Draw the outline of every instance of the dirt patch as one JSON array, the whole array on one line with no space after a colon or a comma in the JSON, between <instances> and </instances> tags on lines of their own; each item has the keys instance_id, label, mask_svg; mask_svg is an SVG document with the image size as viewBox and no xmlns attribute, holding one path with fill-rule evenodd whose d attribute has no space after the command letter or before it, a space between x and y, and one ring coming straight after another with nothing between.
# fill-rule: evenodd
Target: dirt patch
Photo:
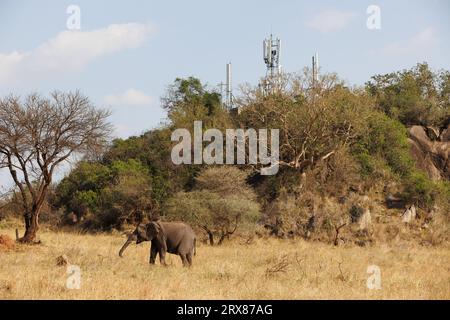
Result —
<instances>
[{"instance_id":1,"label":"dirt patch","mask_svg":"<svg viewBox=\"0 0 450 320\"><path fill-rule=\"evenodd\" d=\"M7 235L0 235L0 252L4 251L8 251L13 249L15 245L15 242Z\"/></svg>"}]
</instances>

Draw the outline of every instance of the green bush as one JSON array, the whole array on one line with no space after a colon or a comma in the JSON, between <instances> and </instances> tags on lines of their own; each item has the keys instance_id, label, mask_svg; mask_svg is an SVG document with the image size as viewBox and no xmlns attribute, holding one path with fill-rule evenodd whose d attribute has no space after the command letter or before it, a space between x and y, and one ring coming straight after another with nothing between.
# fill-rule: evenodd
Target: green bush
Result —
<instances>
[{"instance_id":1,"label":"green bush","mask_svg":"<svg viewBox=\"0 0 450 320\"><path fill-rule=\"evenodd\" d=\"M188 222L203 229L207 234L209 238L210 244L214 244L214 238L219 237L218 243L220 244L226 238L232 235L238 228L243 229L254 228L260 216L259 206L255 199L256 197L252 189L247 185L246 180L247 174L234 167L224 166L209 168L203 171L196 180L195 190L188 192L180 192L168 200L164 210L166 218L170 220L180 220Z\"/></svg>"},{"instance_id":2,"label":"green bush","mask_svg":"<svg viewBox=\"0 0 450 320\"><path fill-rule=\"evenodd\" d=\"M450 115L450 102L449 98L450 92L450 72L442 70L435 72L430 69L427 63L420 63L408 70L404 70L387 74L373 76L371 80L366 83L366 89L376 100L378 107L390 117L398 120L407 125L414 125L412 124L442 126L447 120Z\"/></svg>"},{"instance_id":3,"label":"green bush","mask_svg":"<svg viewBox=\"0 0 450 320\"><path fill-rule=\"evenodd\" d=\"M172 220L184 221L201 228L206 232L209 238L210 244L214 244L216 236L219 238L218 243L220 244L226 238L233 234L237 229L246 230L254 228L260 215L259 206L256 202L236 196L223 197L216 193L203 190L204 191L180 192L168 200L165 207L165 218Z\"/></svg>"},{"instance_id":4,"label":"green bush","mask_svg":"<svg viewBox=\"0 0 450 320\"><path fill-rule=\"evenodd\" d=\"M403 194L403 198L412 203L418 203L431 211L432 206L440 199L447 199L447 207L448 205L448 199L450 199L450 190L445 183L434 182L427 177L425 173L422 172L414 171L405 179L405 186Z\"/></svg>"},{"instance_id":5,"label":"green bush","mask_svg":"<svg viewBox=\"0 0 450 320\"><path fill-rule=\"evenodd\" d=\"M367 124L365 133L360 135L357 141L352 148L352 152L355 158L360 163L363 175L368 176L386 166L394 173L402 177L407 175L414 170L414 163L411 156L407 138L408 137L406 128L399 122L379 112L374 110L370 114L367 118Z\"/></svg>"}]
</instances>

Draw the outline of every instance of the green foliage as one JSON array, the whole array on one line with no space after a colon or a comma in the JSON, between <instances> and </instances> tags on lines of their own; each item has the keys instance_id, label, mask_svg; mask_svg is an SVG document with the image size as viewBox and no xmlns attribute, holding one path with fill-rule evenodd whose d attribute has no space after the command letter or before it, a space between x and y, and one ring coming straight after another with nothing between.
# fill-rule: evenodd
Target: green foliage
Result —
<instances>
[{"instance_id":1,"label":"green foliage","mask_svg":"<svg viewBox=\"0 0 450 320\"><path fill-rule=\"evenodd\" d=\"M448 186L432 181L422 172L416 171L412 171L405 180L405 186L402 197L410 203L418 203L423 206L429 209L435 204L437 199L440 198L446 199L447 205L444 201L444 205L448 206L448 197L450 194Z\"/></svg>"},{"instance_id":2,"label":"green foliage","mask_svg":"<svg viewBox=\"0 0 450 320\"><path fill-rule=\"evenodd\" d=\"M256 202L245 199L238 196L223 197L216 193L205 190L200 191L184 192L178 193L167 202L166 207L166 215L168 219L185 221L200 227L213 234L222 236L225 232L231 232L236 224L255 224L259 217L259 207Z\"/></svg>"},{"instance_id":3,"label":"green foliage","mask_svg":"<svg viewBox=\"0 0 450 320\"><path fill-rule=\"evenodd\" d=\"M410 147L407 140L408 136L406 128L397 120L390 118L386 115L374 110L367 118L367 132L359 137L357 141L352 148L352 153L355 159L359 162L362 176L372 180L381 178L388 179L390 174L396 177L403 189L402 196L408 203L416 203L429 208L441 194L445 193L445 189L439 188L437 184L417 169L410 153Z\"/></svg>"},{"instance_id":4,"label":"green foliage","mask_svg":"<svg viewBox=\"0 0 450 320\"><path fill-rule=\"evenodd\" d=\"M104 157L104 162L109 165L113 162L118 160L125 161L128 159L136 159L146 167L150 176L152 177L152 198L160 205L166 200L168 196L178 191L183 190L192 186L194 181L194 177L200 169L195 166L175 166L171 160L171 151L172 143L170 139L171 131L167 127L150 131L139 137L134 137L124 140L119 139L114 141L113 145Z\"/></svg>"},{"instance_id":5,"label":"green foliage","mask_svg":"<svg viewBox=\"0 0 450 320\"><path fill-rule=\"evenodd\" d=\"M79 216L86 214L88 209L92 211L96 210L98 206L98 193L92 190L87 190L83 191L77 190L74 195L70 202L70 208Z\"/></svg>"},{"instance_id":6,"label":"green foliage","mask_svg":"<svg viewBox=\"0 0 450 320\"><path fill-rule=\"evenodd\" d=\"M95 210L98 205L98 194L109 182L112 178L112 173L109 167L95 162L86 162L82 161L72 170L70 174L61 181L56 188L53 203L54 207L64 207L68 213L72 212L79 218L87 214L88 209Z\"/></svg>"},{"instance_id":7,"label":"green foliage","mask_svg":"<svg viewBox=\"0 0 450 320\"><path fill-rule=\"evenodd\" d=\"M170 87L165 97L162 98L163 109L167 110L169 120L170 119L172 128L184 128L189 129L192 133L194 121L202 121L204 129L212 128L223 129L227 128L230 123L230 118L228 113L221 103L221 97L219 93L212 91L208 91L206 87L201 84L200 80L190 77L187 79L176 79L174 84Z\"/></svg>"},{"instance_id":8,"label":"green foliage","mask_svg":"<svg viewBox=\"0 0 450 320\"><path fill-rule=\"evenodd\" d=\"M403 176L408 175L414 168L414 163L411 157L409 147L407 140L407 130L401 123L375 110L374 110L367 115L366 122L366 128L363 133L359 135L357 141L352 147L353 156L360 162L362 174L367 177L380 171L386 166L394 173Z\"/></svg>"},{"instance_id":9,"label":"green foliage","mask_svg":"<svg viewBox=\"0 0 450 320\"><path fill-rule=\"evenodd\" d=\"M235 232L238 226L247 228L254 226L259 216L259 206L254 199L256 198L254 192L246 182L246 174L234 167L224 167L209 168L202 172L196 180L195 190L190 192L180 192L176 194L168 200L165 206L165 214L168 219L186 221L204 229L209 236L211 245L214 243L214 236L219 236L219 243Z\"/></svg>"},{"instance_id":10,"label":"green foliage","mask_svg":"<svg viewBox=\"0 0 450 320\"><path fill-rule=\"evenodd\" d=\"M112 183L101 191L102 209L96 214L96 220L101 228L120 227L124 222L137 223L142 219L142 214L145 210L152 211L151 190L151 180L146 167L136 160L131 159L126 162L120 161L113 162L111 167L114 177Z\"/></svg>"},{"instance_id":11,"label":"green foliage","mask_svg":"<svg viewBox=\"0 0 450 320\"><path fill-rule=\"evenodd\" d=\"M78 217L78 221L84 220L84 224L89 227L100 229L115 227L119 228L125 221L134 222L140 219L144 210L152 210L154 206L151 191L151 178L147 169L140 161L133 159L125 161L118 160L111 162L108 166L97 163L82 162L71 172L69 176L63 179L56 189L55 204L58 207L64 206L67 213L73 213Z\"/></svg>"},{"instance_id":12,"label":"green foliage","mask_svg":"<svg viewBox=\"0 0 450 320\"><path fill-rule=\"evenodd\" d=\"M306 223L310 215L309 200L344 196L352 187L377 181L395 180L404 191L402 195L408 202L415 202L431 207L435 202L446 203L450 193L448 184L433 182L416 170L410 152L405 124L413 123L443 125L449 119L450 89L450 73L442 71L438 73L431 72L426 64L420 64L411 70L376 76L362 88L349 88L334 74L321 76L315 87L311 88L311 76L307 70L301 75L291 75L283 80L283 88L271 94L264 94L257 88L244 90L241 97L236 101L240 108L240 114L232 115L222 106L220 94L210 90L196 78L176 79L162 99L162 104L168 114L168 123L137 137L115 140L99 162L82 161L58 185L52 200L54 206L85 218L85 226L98 229L119 228L126 222L133 223L141 220L145 214L164 214L166 219L186 221L205 230L211 240L217 237L221 243L237 229L251 229L261 217L260 206L268 213L271 206L286 221ZM228 128L280 129L280 170L276 176L260 176L255 167L242 165L239 169L230 166L174 165L171 160L171 132L177 128L185 128L193 132L193 122L202 119L203 129L214 128L224 130Z\"/></svg>"},{"instance_id":13,"label":"green foliage","mask_svg":"<svg viewBox=\"0 0 450 320\"><path fill-rule=\"evenodd\" d=\"M409 176L405 180L404 185L403 198L410 203L416 203L428 210L430 210L436 205L442 206L444 212L448 212L450 209L450 203L448 199L450 199L450 188L447 181L439 182L441 181L433 181L422 172L417 170L411 172Z\"/></svg>"},{"instance_id":14,"label":"green foliage","mask_svg":"<svg viewBox=\"0 0 450 320\"><path fill-rule=\"evenodd\" d=\"M259 89L251 89L246 93L247 99L241 104L241 112L238 118L240 127L260 129L269 128L279 129L280 145L280 169L278 175L271 177L262 177L253 181L263 200L271 201L279 195L282 188L292 192L299 188L301 183L300 174L315 175L317 183L311 186L316 190L326 192L330 190L338 192L348 186L351 181L345 182L345 173L353 174L355 164L351 157L346 156L348 147L354 144L360 136L364 136L366 131L366 118L372 111L373 100L362 90L345 87L342 82L334 75L323 75L320 81L315 88L310 88L310 74L304 75L292 75L286 82L286 88L282 91L269 95L260 94ZM339 174L334 175L330 167L338 168ZM338 155L344 161L332 163Z\"/></svg>"},{"instance_id":15,"label":"green foliage","mask_svg":"<svg viewBox=\"0 0 450 320\"><path fill-rule=\"evenodd\" d=\"M409 70L405 70L382 75L373 76L371 81L366 83L366 89L375 98L380 109L385 112L388 116L398 120L407 125L417 124L422 125L431 125L442 126L450 115L450 73L446 71L432 72L427 63L422 63Z\"/></svg>"},{"instance_id":16,"label":"green foliage","mask_svg":"<svg viewBox=\"0 0 450 320\"><path fill-rule=\"evenodd\" d=\"M201 166L175 166L171 160L171 150L173 143L171 139L172 128L178 126L191 128L194 120L204 120L204 127L215 126L220 122L226 127L225 123L229 121L228 114L221 105L219 94L209 91L195 78L176 80L174 85L168 91L168 95L164 100L172 125L149 131L138 137L131 137L127 139L116 139L99 162L82 162L58 185L55 199L52 204L57 208L64 207L67 213L74 212L79 218L84 217L88 227L102 228L119 227L125 222L139 220L143 211L158 216L159 209L170 196L179 191L192 189L195 177L201 169Z\"/></svg>"}]
</instances>

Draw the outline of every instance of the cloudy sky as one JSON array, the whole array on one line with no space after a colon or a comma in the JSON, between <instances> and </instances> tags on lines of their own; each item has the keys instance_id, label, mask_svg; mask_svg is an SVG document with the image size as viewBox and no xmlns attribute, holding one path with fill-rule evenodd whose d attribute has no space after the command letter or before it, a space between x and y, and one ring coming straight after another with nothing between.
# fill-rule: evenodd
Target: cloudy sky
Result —
<instances>
[{"instance_id":1,"label":"cloudy sky","mask_svg":"<svg viewBox=\"0 0 450 320\"><path fill-rule=\"evenodd\" d=\"M410 67L419 62L426 61L434 68L450 69L450 5L448 1L355 1L263 1L259 0L195 1L90 1L78 0L64 1L0 0L0 95L36 92L47 94L53 90L82 90L97 106L110 108L113 113L111 120L116 128L115 135L121 137L138 134L159 124L165 116L159 102L166 88L177 77L197 76L212 87L225 80L225 63L233 62L233 83L235 87L244 82L255 84L265 71L262 55L262 40L271 33L283 39L281 57L283 68L288 71L297 71L309 64L315 51L319 53L322 71L334 71L351 84L363 84L372 75ZM370 30L367 26L367 9L371 4L380 7L381 29ZM80 8L80 30L70 30L68 26L76 26L67 9L73 4Z\"/></svg>"}]
</instances>

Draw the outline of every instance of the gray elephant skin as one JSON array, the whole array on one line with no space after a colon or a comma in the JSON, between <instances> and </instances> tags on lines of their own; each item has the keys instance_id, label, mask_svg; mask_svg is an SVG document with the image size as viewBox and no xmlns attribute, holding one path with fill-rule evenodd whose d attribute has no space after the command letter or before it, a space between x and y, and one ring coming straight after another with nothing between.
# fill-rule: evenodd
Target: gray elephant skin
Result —
<instances>
[{"instance_id":1,"label":"gray elephant skin","mask_svg":"<svg viewBox=\"0 0 450 320\"><path fill-rule=\"evenodd\" d=\"M147 224L139 224L133 232L129 236L127 240L118 253L121 258L125 250L129 245L131 243L135 241L138 244L145 241L151 241L150 256L149 264L154 264L157 254L159 254L160 262L162 265L166 265L165 258L166 252L180 256L183 264L183 266L191 266L192 264L193 255L195 255L196 239L195 233L189 225L179 222L171 222L153 221Z\"/></svg>"}]
</instances>

